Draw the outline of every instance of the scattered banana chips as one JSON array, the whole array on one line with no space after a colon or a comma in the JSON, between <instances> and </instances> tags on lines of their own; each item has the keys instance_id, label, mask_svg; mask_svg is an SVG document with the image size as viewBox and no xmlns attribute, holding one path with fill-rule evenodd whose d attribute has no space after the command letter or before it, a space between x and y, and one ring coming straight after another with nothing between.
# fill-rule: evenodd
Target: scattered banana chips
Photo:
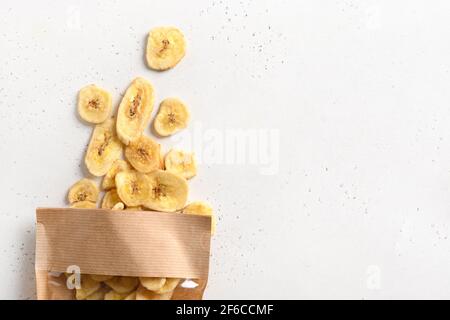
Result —
<instances>
[{"instance_id":1,"label":"scattered banana chips","mask_svg":"<svg viewBox=\"0 0 450 320\"><path fill-rule=\"evenodd\" d=\"M62 209L37 209L36 246L36 268L37 299L42 300L169 300L201 300L207 283L209 268L211 229L211 216L205 216L175 213L140 211L132 212L92 209L60 208Z\"/></svg>"}]
</instances>

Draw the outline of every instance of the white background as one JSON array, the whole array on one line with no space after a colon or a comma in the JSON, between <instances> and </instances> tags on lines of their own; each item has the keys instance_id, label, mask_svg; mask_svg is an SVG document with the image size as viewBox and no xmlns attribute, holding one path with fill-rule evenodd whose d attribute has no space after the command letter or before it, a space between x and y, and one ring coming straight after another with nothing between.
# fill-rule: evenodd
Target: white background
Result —
<instances>
[{"instance_id":1,"label":"white background","mask_svg":"<svg viewBox=\"0 0 450 320\"><path fill-rule=\"evenodd\" d=\"M35 208L39 206L66 206L65 197L69 186L84 175L83 157L92 129L76 117L76 94L81 87L94 82L112 92L116 104L132 79L139 75L151 80L157 92L157 101L169 96L181 97L191 108L193 119L188 136L198 127L203 135L201 149L209 148L207 136L216 136L215 151L228 132L252 129L280 134L268 148L278 165L271 175L263 174L264 162L205 161L191 184L191 200L208 200L215 208L220 222L214 239L209 286L205 298L450 298L450 42L449 1L348 1L315 0L301 1L198 1L2 1L0 5L0 266L0 298L34 299L34 234ZM189 44L187 57L172 72L156 73L147 69L143 57L148 29L162 25L175 25L182 29ZM161 140L167 151L174 139ZM224 155L235 152L223 145Z\"/></svg>"}]
</instances>

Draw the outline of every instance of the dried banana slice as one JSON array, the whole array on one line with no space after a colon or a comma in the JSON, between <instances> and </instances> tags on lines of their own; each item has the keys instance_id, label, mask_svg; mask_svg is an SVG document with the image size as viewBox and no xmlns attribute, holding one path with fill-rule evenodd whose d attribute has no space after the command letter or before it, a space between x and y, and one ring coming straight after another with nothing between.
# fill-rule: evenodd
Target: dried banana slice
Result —
<instances>
[{"instance_id":1,"label":"dried banana slice","mask_svg":"<svg viewBox=\"0 0 450 320\"><path fill-rule=\"evenodd\" d=\"M105 190L109 190L116 187L115 184L115 177L118 172L124 171L131 170L131 166L129 165L127 161L119 159L115 161L110 169L105 176L102 183L102 188Z\"/></svg>"},{"instance_id":2,"label":"dried banana slice","mask_svg":"<svg viewBox=\"0 0 450 320\"><path fill-rule=\"evenodd\" d=\"M87 297L86 298L85 300L104 300L105 296L108 291L109 290L105 287L102 287Z\"/></svg>"},{"instance_id":3,"label":"dried banana slice","mask_svg":"<svg viewBox=\"0 0 450 320\"><path fill-rule=\"evenodd\" d=\"M190 113L187 107L183 102L178 99L174 98L169 98L164 100L161 104L157 115L154 121L154 128L157 133L162 136L170 136L187 127L190 119Z\"/></svg>"},{"instance_id":4,"label":"dried banana slice","mask_svg":"<svg viewBox=\"0 0 450 320\"><path fill-rule=\"evenodd\" d=\"M197 202L193 202L188 205L184 208L182 212L188 214L192 214L210 216L211 218L211 235L214 235L216 230L216 219L214 215L212 207L208 204L204 202L199 201Z\"/></svg>"},{"instance_id":5,"label":"dried banana slice","mask_svg":"<svg viewBox=\"0 0 450 320\"><path fill-rule=\"evenodd\" d=\"M162 294L159 294L152 291L148 290L142 286L139 286L136 292L136 300L171 300L173 293L173 291Z\"/></svg>"},{"instance_id":6,"label":"dried banana slice","mask_svg":"<svg viewBox=\"0 0 450 320\"><path fill-rule=\"evenodd\" d=\"M81 89L78 96L78 111L81 118L89 123L98 124L103 122L107 119L110 114L112 106L112 101L110 93L103 89L94 85L90 85Z\"/></svg>"},{"instance_id":7,"label":"dried banana slice","mask_svg":"<svg viewBox=\"0 0 450 320\"><path fill-rule=\"evenodd\" d=\"M156 290L155 289L155 293L160 294L165 294L173 291L178 285L180 281L180 279L174 278L167 278L164 284L160 289Z\"/></svg>"},{"instance_id":8,"label":"dried banana slice","mask_svg":"<svg viewBox=\"0 0 450 320\"><path fill-rule=\"evenodd\" d=\"M113 209L113 207L119 203L122 203L122 201L119 196L116 189L111 189L110 191L106 192L103 199L101 208L104 209Z\"/></svg>"},{"instance_id":9,"label":"dried banana slice","mask_svg":"<svg viewBox=\"0 0 450 320\"><path fill-rule=\"evenodd\" d=\"M125 205L121 202L120 202L115 205L114 206L112 209L113 210L123 210L125 209Z\"/></svg>"},{"instance_id":10,"label":"dried banana slice","mask_svg":"<svg viewBox=\"0 0 450 320\"><path fill-rule=\"evenodd\" d=\"M90 277L86 275L81 275L80 284L81 289L76 289L76 299L79 300L83 300L95 292L99 289L100 289L101 285L100 283L95 281Z\"/></svg>"},{"instance_id":11,"label":"dried banana slice","mask_svg":"<svg viewBox=\"0 0 450 320\"><path fill-rule=\"evenodd\" d=\"M143 173L148 173L154 170L159 169L160 165L161 159L160 145L150 138L145 136L142 136L136 140L132 142L126 147L125 152L125 157L136 170Z\"/></svg>"},{"instance_id":12,"label":"dried banana slice","mask_svg":"<svg viewBox=\"0 0 450 320\"><path fill-rule=\"evenodd\" d=\"M117 192L120 198L126 205L130 207L142 206L151 195L152 191L151 186L151 181L149 177L145 174L134 171L129 171L125 172L119 172L116 176L116 180Z\"/></svg>"},{"instance_id":13,"label":"dried banana slice","mask_svg":"<svg viewBox=\"0 0 450 320\"><path fill-rule=\"evenodd\" d=\"M92 280L99 282L103 282L111 279L115 276L105 275L90 275L91 279L94 279Z\"/></svg>"},{"instance_id":14,"label":"dried banana slice","mask_svg":"<svg viewBox=\"0 0 450 320\"><path fill-rule=\"evenodd\" d=\"M82 179L73 185L72 185L69 191L68 196L68 200L71 205L77 202L81 202L88 201L96 203L99 195L99 190L95 182L89 179Z\"/></svg>"},{"instance_id":15,"label":"dried banana slice","mask_svg":"<svg viewBox=\"0 0 450 320\"><path fill-rule=\"evenodd\" d=\"M81 202L76 202L71 205L71 208L82 209L95 209L97 207L96 203L89 201L79 201Z\"/></svg>"},{"instance_id":16,"label":"dried banana slice","mask_svg":"<svg viewBox=\"0 0 450 320\"><path fill-rule=\"evenodd\" d=\"M133 290L138 286L139 282L138 278L134 277L116 276L118 277L114 277L111 279L104 282L112 289L116 292L120 294L126 294L125 296Z\"/></svg>"},{"instance_id":17,"label":"dried banana slice","mask_svg":"<svg viewBox=\"0 0 450 320\"><path fill-rule=\"evenodd\" d=\"M182 209L185 205L187 200L189 188L186 180L179 176L169 172L160 170L156 170L148 174L150 194L146 199L144 204L143 202L144 207L152 210L170 212L174 212Z\"/></svg>"},{"instance_id":18,"label":"dried banana slice","mask_svg":"<svg viewBox=\"0 0 450 320\"><path fill-rule=\"evenodd\" d=\"M165 167L168 172L174 173L180 175L186 179L189 179L193 177L197 174L197 165L195 157L193 153L189 153L182 151L172 149L165 157Z\"/></svg>"},{"instance_id":19,"label":"dried banana slice","mask_svg":"<svg viewBox=\"0 0 450 320\"><path fill-rule=\"evenodd\" d=\"M166 278L160 278L144 277L140 277L139 279L142 286L146 288L147 290L156 291L161 289L164 285L166 281Z\"/></svg>"},{"instance_id":20,"label":"dried banana slice","mask_svg":"<svg viewBox=\"0 0 450 320\"><path fill-rule=\"evenodd\" d=\"M131 293L126 297L125 298L124 300L136 300L136 291L135 291Z\"/></svg>"},{"instance_id":21,"label":"dried banana slice","mask_svg":"<svg viewBox=\"0 0 450 320\"><path fill-rule=\"evenodd\" d=\"M128 293L121 293L115 291L115 290L111 290L105 294L104 299L105 300L124 300L128 295Z\"/></svg>"},{"instance_id":22,"label":"dried banana slice","mask_svg":"<svg viewBox=\"0 0 450 320\"><path fill-rule=\"evenodd\" d=\"M142 78L135 79L127 90L119 106L117 120L117 134L121 141L126 145L139 138L142 134L149 121L150 116L152 112L154 103L154 92L153 88L149 82Z\"/></svg>"},{"instance_id":23,"label":"dried banana slice","mask_svg":"<svg viewBox=\"0 0 450 320\"><path fill-rule=\"evenodd\" d=\"M178 64L185 55L186 51L186 44L183 33L175 27L159 27L150 31L147 44L146 57L148 65L151 69L162 71L172 68Z\"/></svg>"},{"instance_id":24,"label":"dried banana slice","mask_svg":"<svg viewBox=\"0 0 450 320\"><path fill-rule=\"evenodd\" d=\"M160 156L160 164L159 169L161 170L165 170L165 161L163 156L161 154Z\"/></svg>"},{"instance_id":25,"label":"dried banana slice","mask_svg":"<svg viewBox=\"0 0 450 320\"><path fill-rule=\"evenodd\" d=\"M143 211L143 208L141 206L137 206L135 207L128 207L124 210L127 211Z\"/></svg>"},{"instance_id":26,"label":"dried banana slice","mask_svg":"<svg viewBox=\"0 0 450 320\"><path fill-rule=\"evenodd\" d=\"M95 176L103 176L109 171L115 161L120 158L122 151L122 146L116 134L115 127L115 122L113 118L107 120L103 123L95 127L85 158L85 163L90 173Z\"/></svg>"}]
</instances>

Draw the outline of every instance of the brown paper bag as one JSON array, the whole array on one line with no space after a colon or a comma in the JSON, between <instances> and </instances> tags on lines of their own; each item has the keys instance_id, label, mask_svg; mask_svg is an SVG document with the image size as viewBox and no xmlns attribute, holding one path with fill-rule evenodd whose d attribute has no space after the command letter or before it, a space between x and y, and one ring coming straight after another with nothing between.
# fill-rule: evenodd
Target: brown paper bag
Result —
<instances>
[{"instance_id":1,"label":"brown paper bag","mask_svg":"<svg viewBox=\"0 0 450 320\"><path fill-rule=\"evenodd\" d=\"M201 299L207 283L209 269L211 217L173 213L166 213L142 211L138 212L89 209L37 209L36 252L36 272L37 298L41 300L66 299L74 299L74 290L69 287L64 273L76 269L82 274L108 275L142 277L159 277L189 279L181 280L171 299Z\"/></svg>"}]
</instances>

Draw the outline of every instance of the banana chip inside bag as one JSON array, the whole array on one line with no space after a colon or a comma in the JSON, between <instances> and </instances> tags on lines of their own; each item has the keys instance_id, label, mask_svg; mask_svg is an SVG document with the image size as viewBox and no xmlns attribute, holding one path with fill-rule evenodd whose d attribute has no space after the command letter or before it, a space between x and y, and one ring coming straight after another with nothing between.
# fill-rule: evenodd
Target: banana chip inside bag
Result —
<instances>
[{"instance_id":1,"label":"banana chip inside bag","mask_svg":"<svg viewBox=\"0 0 450 320\"><path fill-rule=\"evenodd\" d=\"M181 279L151 278L144 278L92 275L81 275L81 288L75 290L75 296L77 300L170 300L174 293L175 288L179 285Z\"/></svg>"}]
</instances>

